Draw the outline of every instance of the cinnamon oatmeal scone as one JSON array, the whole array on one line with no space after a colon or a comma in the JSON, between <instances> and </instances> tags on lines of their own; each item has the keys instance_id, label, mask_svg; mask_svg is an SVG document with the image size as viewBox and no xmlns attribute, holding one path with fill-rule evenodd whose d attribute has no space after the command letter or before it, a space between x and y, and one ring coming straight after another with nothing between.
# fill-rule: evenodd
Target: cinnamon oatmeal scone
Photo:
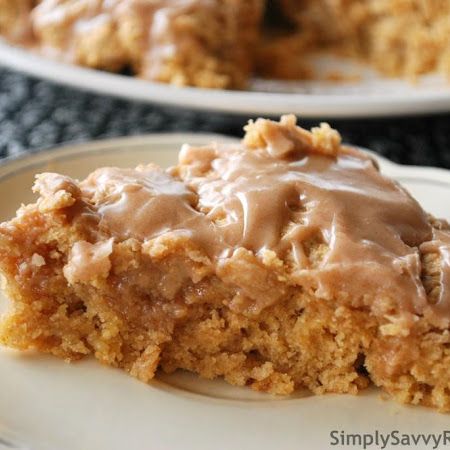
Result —
<instances>
[{"instance_id":1,"label":"cinnamon oatmeal scone","mask_svg":"<svg viewBox=\"0 0 450 450\"><path fill-rule=\"evenodd\" d=\"M422 74L432 72L441 72L450 78L450 2L438 0L341 0L334 1L322 0L280 0L279 4L287 19L295 23L298 27L291 37L301 50L289 59L283 59L282 64L289 78L298 76L298 59L303 60L318 51L331 51L363 59L388 76L399 76L413 79ZM283 54L284 46L282 40L278 44L279 52ZM267 43L264 47L260 57L265 58Z\"/></svg>"},{"instance_id":2,"label":"cinnamon oatmeal scone","mask_svg":"<svg viewBox=\"0 0 450 450\"><path fill-rule=\"evenodd\" d=\"M450 411L450 229L447 223L428 216L419 205L400 185L382 175L373 159L361 151L341 145L339 134L325 124L307 131L298 127L293 116L284 116L279 123L262 119L249 123L242 144L213 144L201 147L183 146L177 166L164 170L152 164L134 169L101 168L82 181L49 172L36 177L37 202L21 208L14 219L0 225L0 268L5 277L10 307L0 324L0 341L16 349L33 349L73 361L91 354L105 364L120 367L147 383L159 369L169 372L184 368L207 378L222 377L230 383L276 394L289 394L297 389L308 389L314 393L356 393L373 382L402 402L427 405L443 411Z\"/></svg>"},{"instance_id":3,"label":"cinnamon oatmeal scone","mask_svg":"<svg viewBox=\"0 0 450 450\"><path fill-rule=\"evenodd\" d=\"M415 80L421 74L438 72L450 77L450 2L439 0L263 0L0 0L0 34L49 56L84 66L114 71L129 69L136 75L146 79L182 85L223 89L246 87L252 75L285 79L349 79L345 75L317 73L311 58L323 52L349 56L369 63L385 75Z\"/></svg>"},{"instance_id":4,"label":"cinnamon oatmeal scone","mask_svg":"<svg viewBox=\"0 0 450 450\"><path fill-rule=\"evenodd\" d=\"M77 64L114 71L130 65L137 75L147 79L183 85L220 88L243 87L246 83L252 67L248 54L250 47L256 43L263 5L263 0L251 0L244 2L237 0L44 0L32 12L32 22L37 44L45 53Z\"/></svg>"},{"instance_id":5,"label":"cinnamon oatmeal scone","mask_svg":"<svg viewBox=\"0 0 450 450\"><path fill-rule=\"evenodd\" d=\"M141 0L124 0L117 7L120 40L129 52L132 64L138 76L148 79L182 85L218 88L240 88L246 85L252 69L251 49L256 44L263 10L263 0L181 0L161 0L157 1Z\"/></svg>"},{"instance_id":6,"label":"cinnamon oatmeal scone","mask_svg":"<svg viewBox=\"0 0 450 450\"><path fill-rule=\"evenodd\" d=\"M36 44L42 53L69 62L94 68L114 71L122 69L128 64L128 56L118 36L118 26L114 11L120 0L43 0L33 11L31 17L33 30L36 40Z\"/></svg>"}]
</instances>

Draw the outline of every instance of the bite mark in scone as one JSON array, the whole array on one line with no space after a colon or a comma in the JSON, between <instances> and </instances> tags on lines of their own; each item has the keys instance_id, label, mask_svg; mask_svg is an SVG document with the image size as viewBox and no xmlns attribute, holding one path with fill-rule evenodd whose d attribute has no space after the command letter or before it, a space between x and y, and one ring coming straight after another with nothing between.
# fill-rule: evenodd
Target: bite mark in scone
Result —
<instances>
[{"instance_id":1,"label":"bite mark in scone","mask_svg":"<svg viewBox=\"0 0 450 450\"><path fill-rule=\"evenodd\" d=\"M177 166L164 170L152 164L134 169L104 168L94 172L81 182L55 173L38 175L35 188L40 196L36 203L22 207L13 220L0 225L0 268L6 278L11 307L0 324L0 342L11 347L46 352L70 360L92 354L103 363L119 367L146 382L153 378L158 368L168 372L183 368L207 378L221 377L233 384L282 395L305 388L316 394L328 392L355 393L373 382L401 401L449 410L450 229L447 223L430 217L399 184L383 176L370 155L341 144L339 134L324 123L310 132L298 127L293 116L285 116L278 122L261 119L249 123L242 143L182 147Z\"/></svg>"}]
</instances>

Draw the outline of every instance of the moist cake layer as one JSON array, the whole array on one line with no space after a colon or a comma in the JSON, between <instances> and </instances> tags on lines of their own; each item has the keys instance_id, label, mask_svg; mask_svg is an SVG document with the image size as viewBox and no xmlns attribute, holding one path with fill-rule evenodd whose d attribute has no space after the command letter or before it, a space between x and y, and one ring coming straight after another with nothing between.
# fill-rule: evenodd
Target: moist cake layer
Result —
<instances>
[{"instance_id":1,"label":"moist cake layer","mask_svg":"<svg viewBox=\"0 0 450 450\"><path fill-rule=\"evenodd\" d=\"M372 381L403 402L420 403L446 410L450 408L449 300L450 234L448 223L431 218L401 186L381 174L374 160L362 151L340 145L340 135L324 123L310 132L297 127L293 116L284 116L279 123L261 119L249 123L243 143L181 148L178 165L166 170L151 164L134 169L100 168L81 182L59 174L39 174L34 189L40 194L37 203L22 207L15 218L0 226L0 265L11 302L9 312L1 319L0 338L5 345L21 349L34 349L72 360L91 354L106 364L123 368L145 382L153 378L158 368L168 372L184 368L208 378L221 376L231 383L282 395L304 387L314 392L356 392Z\"/></svg>"}]
</instances>

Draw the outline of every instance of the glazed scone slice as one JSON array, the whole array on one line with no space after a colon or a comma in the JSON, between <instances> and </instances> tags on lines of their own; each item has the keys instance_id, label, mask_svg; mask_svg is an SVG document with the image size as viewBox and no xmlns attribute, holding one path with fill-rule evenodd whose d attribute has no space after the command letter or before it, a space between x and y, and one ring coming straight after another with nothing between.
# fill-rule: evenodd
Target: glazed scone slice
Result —
<instances>
[{"instance_id":1,"label":"glazed scone slice","mask_svg":"<svg viewBox=\"0 0 450 450\"><path fill-rule=\"evenodd\" d=\"M324 74L314 73L312 64L307 65L309 56L329 52L335 55L354 58L368 63L384 75L417 81L417 77L426 73L441 73L446 77L450 77L450 3L437 0L400 0L382 1L376 0L336 2L309 0L279 0L278 5L281 12L289 22L296 24L297 29L290 33L288 39L282 39L277 42L263 42L259 65L266 75L272 75L288 78L319 78ZM263 63L266 57L278 58L278 66ZM291 49L291 54L286 53L286 46Z\"/></svg>"},{"instance_id":2,"label":"glazed scone slice","mask_svg":"<svg viewBox=\"0 0 450 450\"><path fill-rule=\"evenodd\" d=\"M31 17L37 45L44 54L89 67L117 71L129 66L138 76L146 79L182 85L216 88L227 88L242 87L246 84L252 65L251 49L258 37L263 7L263 0L252 0L244 2L236 0L57 0L43 0L33 11Z\"/></svg>"},{"instance_id":3,"label":"glazed scone slice","mask_svg":"<svg viewBox=\"0 0 450 450\"><path fill-rule=\"evenodd\" d=\"M120 39L131 57L132 64L137 74L142 78L171 83L183 86L187 85L211 88L241 88L246 86L253 66L253 57L252 50L259 37L260 27L264 6L264 0L249 0L244 2L239 0L178 0L170 1L128 0L120 3L117 8L117 13Z\"/></svg>"},{"instance_id":4,"label":"glazed scone slice","mask_svg":"<svg viewBox=\"0 0 450 450\"><path fill-rule=\"evenodd\" d=\"M291 115L276 122L260 119L247 125L245 139L239 144L213 144L202 147L183 146L177 165L165 171L153 165L130 169L102 168L81 182L56 174L41 174L37 180L38 202L19 209L17 217L0 226L0 265L11 301L9 311L1 320L0 338L3 344L20 349L33 349L71 360L91 354L104 363L122 368L145 382L151 380L159 368L167 372L184 369L208 378L222 377L230 383L281 395L305 388L316 394L328 392L357 393L372 381L403 402L433 406L444 411L450 408L448 364L450 230L445 222L430 218L410 195L395 182L383 176L371 156L340 144L340 135L325 124L310 131L299 128Z\"/></svg>"},{"instance_id":5,"label":"glazed scone slice","mask_svg":"<svg viewBox=\"0 0 450 450\"><path fill-rule=\"evenodd\" d=\"M129 57L118 36L118 25L115 10L120 1L116 0L107 1L101 0L43 0L33 10L31 14L31 20L36 47L42 54L68 62L98 69L117 71L123 69L129 62Z\"/></svg>"}]
</instances>

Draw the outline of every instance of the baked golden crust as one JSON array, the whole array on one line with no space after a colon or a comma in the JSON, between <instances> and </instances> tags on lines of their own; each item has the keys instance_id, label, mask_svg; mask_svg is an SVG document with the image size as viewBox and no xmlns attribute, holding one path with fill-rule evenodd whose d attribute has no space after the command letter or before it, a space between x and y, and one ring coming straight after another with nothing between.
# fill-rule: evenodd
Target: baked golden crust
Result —
<instances>
[{"instance_id":1,"label":"baked golden crust","mask_svg":"<svg viewBox=\"0 0 450 450\"><path fill-rule=\"evenodd\" d=\"M214 260L214 242L202 222L207 215L223 231L227 215L209 206L210 189L222 181L216 176L221 167L229 178L231 172L222 164L249 151L251 157L273 158L273 163L287 159L294 164L292 152L306 152L318 160L350 157L344 165L361 163L369 175L379 179L370 159L351 149L341 147L339 135L324 124L311 133L296 127L294 118L285 116L279 124L261 119L249 124L243 146L183 148L179 165L167 172L152 166L142 166L135 171L106 168L95 172L83 182L48 173L37 178L38 202L21 208L16 218L0 225L0 268L6 279L6 291L11 300L10 309L0 322L0 342L16 349L33 349L73 361L90 354L105 364L120 367L146 383L154 377L158 367L167 372L184 369L208 378L220 377L237 386L249 385L256 390L284 395L305 387L314 393L356 393L373 382L402 402L427 405L443 411L450 411L450 358L447 310L439 310L439 297L448 290L437 240L450 240L449 224L427 217L401 189L396 191L424 226L424 234L413 231L416 243L404 234L408 249L421 257L419 288L426 294L428 305L416 306L388 297L393 281L386 274L387 291L372 291L369 282L362 298L339 294L337 272L332 296L320 296L318 288L294 277L300 263L288 252L278 252L265 247L253 252L254 240L238 246L227 256ZM324 259L333 244L317 235L301 240L310 274L321 268L325 273ZM139 192L139 182L147 183L152 194L137 199L145 205L150 199L152 211L159 211L155 221L140 210L133 193ZM398 202L384 218L398 226L395 214L404 207ZM138 216L146 229L131 223ZM151 238L143 238L142 233L152 227ZM232 242L234 235L227 231L222 234ZM203 239L196 239L196 229L201 230ZM127 208L135 210L135 217L131 217ZM164 208L177 214L164 214ZM162 190L154 195L155 185ZM416 268L414 260L408 270ZM125 220L117 216L119 209Z\"/></svg>"}]
</instances>

